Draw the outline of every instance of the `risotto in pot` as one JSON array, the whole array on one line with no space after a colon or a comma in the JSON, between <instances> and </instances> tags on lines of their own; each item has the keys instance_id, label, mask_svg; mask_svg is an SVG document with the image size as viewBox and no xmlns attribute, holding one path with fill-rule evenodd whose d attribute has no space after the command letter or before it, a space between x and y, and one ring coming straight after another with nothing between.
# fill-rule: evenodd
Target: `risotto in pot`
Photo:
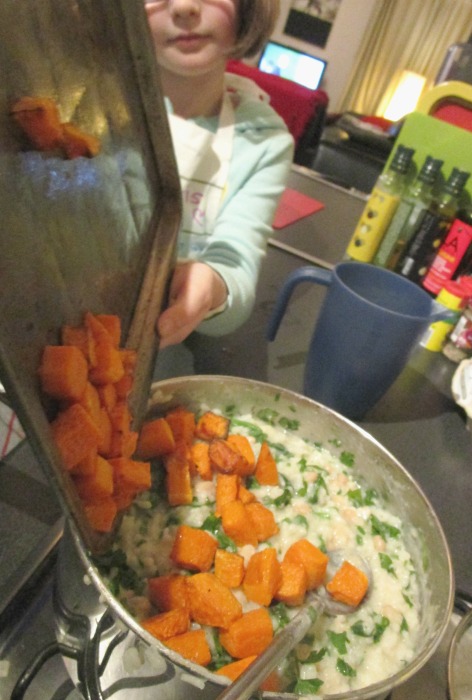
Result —
<instances>
[{"instance_id":1,"label":"risotto in pot","mask_svg":"<svg viewBox=\"0 0 472 700\"><path fill-rule=\"evenodd\" d=\"M414 564L407 548L403 522L387 508L380 494L356 477L356 454L342 450L342 444L309 442L297 434L297 419L266 408L243 416L232 406L222 412L203 405L199 413L176 409L159 420L159 437L152 435L137 448L143 459L152 458L153 489L138 496L125 514L112 549L98 564L112 592L147 631L187 658L234 679L296 613L307 591L321 583L312 578L314 569L304 561L302 552L318 557L323 577L330 552L355 553L371 570L371 584L354 603L353 613L335 616L317 615L310 632L265 684L266 689L298 693L327 695L363 688L398 672L414 657L419 633L419 587ZM221 593L221 609L216 609Z\"/></svg>"}]
</instances>

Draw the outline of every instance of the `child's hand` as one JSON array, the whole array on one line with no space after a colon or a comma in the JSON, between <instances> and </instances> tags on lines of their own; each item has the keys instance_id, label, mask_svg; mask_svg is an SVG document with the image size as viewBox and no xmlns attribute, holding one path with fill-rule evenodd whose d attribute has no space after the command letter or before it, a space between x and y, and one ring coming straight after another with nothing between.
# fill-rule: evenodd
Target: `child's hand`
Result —
<instances>
[{"instance_id":1,"label":"child's hand","mask_svg":"<svg viewBox=\"0 0 472 700\"><path fill-rule=\"evenodd\" d=\"M211 310L219 307L226 301L227 291L225 283L218 273L205 263L192 261L177 265L172 279L169 296L169 306L160 316L157 322L157 327L160 338L160 350L164 347L182 342L201 322Z\"/></svg>"}]
</instances>

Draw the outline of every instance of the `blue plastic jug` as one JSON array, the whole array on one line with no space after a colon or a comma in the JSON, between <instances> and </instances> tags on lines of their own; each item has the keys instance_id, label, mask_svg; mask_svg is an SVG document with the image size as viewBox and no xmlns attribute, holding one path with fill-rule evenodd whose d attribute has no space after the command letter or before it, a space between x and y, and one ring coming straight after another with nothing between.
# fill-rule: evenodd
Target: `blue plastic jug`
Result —
<instances>
[{"instance_id":1,"label":"blue plastic jug","mask_svg":"<svg viewBox=\"0 0 472 700\"><path fill-rule=\"evenodd\" d=\"M359 420L381 398L403 369L411 352L431 322L448 317L447 313L420 287L396 273L370 264L358 262L341 262L331 270L310 266L300 267L288 277L280 290L268 329L268 339L273 341L294 288L301 282L313 282L328 287L309 346L304 375L303 394L333 409L350 419Z\"/></svg>"}]
</instances>

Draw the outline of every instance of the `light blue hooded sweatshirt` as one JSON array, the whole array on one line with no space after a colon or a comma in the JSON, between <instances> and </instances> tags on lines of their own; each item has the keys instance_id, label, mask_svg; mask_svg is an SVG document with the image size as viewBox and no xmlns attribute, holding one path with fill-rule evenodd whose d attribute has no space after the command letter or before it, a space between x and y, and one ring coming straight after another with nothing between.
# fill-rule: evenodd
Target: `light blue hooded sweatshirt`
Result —
<instances>
[{"instance_id":1,"label":"light blue hooded sweatshirt","mask_svg":"<svg viewBox=\"0 0 472 700\"><path fill-rule=\"evenodd\" d=\"M222 311L203 321L197 330L202 333L215 336L225 335L237 329L250 315L254 304L256 288L261 262L267 248L267 240L272 233L272 223L279 199L284 189L293 159L293 140L284 122L267 102L256 97L252 91L245 91L242 83L236 82L238 99L235 108L235 126L232 155L225 195L221 205L213 232L209 237L202 237L203 248L194 257L208 264L218 272L225 281L228 291L227 303ZM194 120L200 126L215 132L218 124L218 117Z\"/></svg>"}]
</instances>

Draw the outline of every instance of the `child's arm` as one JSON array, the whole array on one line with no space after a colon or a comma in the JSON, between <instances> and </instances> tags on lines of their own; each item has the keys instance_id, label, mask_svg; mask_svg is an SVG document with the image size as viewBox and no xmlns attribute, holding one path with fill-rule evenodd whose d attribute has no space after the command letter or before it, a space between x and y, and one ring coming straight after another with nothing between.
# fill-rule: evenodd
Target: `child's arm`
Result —
<instances>
[{"instance_id":1,"label":"child's arm","mask_svg":"<svg viewBox=\"0 0 472 700\"><path fill-rule=\"evenodd\" d=\"M157 326L160 339L160 349L183 341L200 323L210 312L225 306L228 294L226 285L221 276L208 265L197 261L193 261L178 265L172 278L169 296L170 300L168 308L159 317Z\"/></svg>"},{"instance_id":2,"label":"child's arm","mask_svg":"<svg viewBox=\"0 0 472 700\"><path fill-rule=\"evenodd\" d=\"M292 162L292 141L289 134L279 131L277 135L264 142L257 143L257 134L252 133L248 139L246 149L240 139L235 146L228 191L213 234L209 240L207 249L200 255L200 260L207 263L224 279L228 292L227 305L223 313L203 321L197 330L207 335L220 336L233 332L248 318L254 305L256 288L261 263L266 252L267 240L273 232L272 223L280 196L283 192Z\"/></svg>"}]
</instances>

